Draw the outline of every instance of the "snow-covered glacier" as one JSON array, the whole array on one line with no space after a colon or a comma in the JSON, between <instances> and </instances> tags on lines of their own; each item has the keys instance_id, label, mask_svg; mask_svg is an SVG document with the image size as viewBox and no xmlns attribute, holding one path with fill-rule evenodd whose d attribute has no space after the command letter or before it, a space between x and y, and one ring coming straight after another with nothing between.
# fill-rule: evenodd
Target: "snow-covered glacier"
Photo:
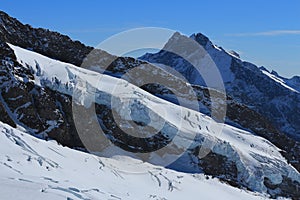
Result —
<instances>
[{"instance_id":1,"label":"snow-covered glacier","mask_svg":"<svg viewBox=\"0 0 300 200\"><path fill-rule=\"evenodd\" d=\"M217 199L221 196L224 199L234 199L238 200L245 199L266 199L267 197L256 193L248 192L227 185L216 179L200 174L187 174L169 170L159 166L155 166L129 157L121 156L117 156L110 158L99 157L58 145L56 141L45 141L34 137L0 122L0 193L1 199L8 199L21 200L25 199L66 200L121 200L139 200L143 199L160 200L165 199L180 200L185 198L194 199Z\"/></svg>"},{"instance_id":2,"label":"snow-covered glacier","mask_svg":"<svg viewBox=\"0 0 300 200\"><path fill-rule=\"evenodd\" d=\"M153 129L161 132L162 137L174 139L166 145L166 149L149 152L146 161L153 164L165 166L181 171L192 172L202 172L203 168L201 158L210 153L225 160L227 164L232 166L232 173L225 180L237 182L248 189L266 194L279 195L285 190L289 182L300 183L300 176L297 170L292 167L281 154L281 150L265 139L243 130L231 126L218 123L209 117L196 111L173 104L152 95L126 81L106 75L80 68L70 64L54 60L34 52L9 44L14 51L19 62L34 74L34 83L42 87L47 87L73 97L76 103L90 109L94 103L110 109L119 114L121 120L138 122L144 124ZM131 157L144 159L144 152L125 152L120 146L110 144L124 144L123 138L118 138L105 131L106 136L101 139L109 138L109 146L96 153L99 155L109 157L117 155L126 155ZM100 119L103 129L111 124ZM210 167L218 167L217 163L210 163ZM118 127L124 130L129 127ZM128 145L127 148L136 148Z\"/></svg>"}]
</instances>

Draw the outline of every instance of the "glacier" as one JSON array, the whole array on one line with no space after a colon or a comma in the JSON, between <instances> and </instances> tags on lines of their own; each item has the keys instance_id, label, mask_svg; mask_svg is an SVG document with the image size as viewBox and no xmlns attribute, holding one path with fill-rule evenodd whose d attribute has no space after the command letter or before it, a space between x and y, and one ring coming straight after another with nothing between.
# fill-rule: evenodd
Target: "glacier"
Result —
<instances>
[{"instance_id":1,"label":"glacier","mask_svg":"<svg viewBox=\"0 0 300 200\"><path fill-rule=\"evenodd\" d=\"M161 128L160 119L164 120L166 127L162 133L166 135L172 135L175 127L177 133L171 145L167 146L167 150L149 152L149 158L145 161L157 165L165 166L172 165L176 170L176 159L180 158L184 158L186 152L200 146L200 151L199 155L190 155L192 158L185 157L189 161L196 160L193 165L201 160L201 149L204 154L206 150L225 157L235 164L238 173L237 178L242 185L254 191L265 193L270 193L277 194L279 190L269 191L265 184L266 178L272 185L279 185L286 179L300 183L300 175L286 160L280 153L281 150L265 139L243 130L216 122L211 118L203 114L196 111L173 104L152 95L124 80L77 67L71 64L66 63L51 59L37 53L9 44L16 54L19 63L23 63L23 67L28 68L33 71L35 84L45 87L49 87L60 92L73 96L77 103L87 108L91 107L93 102L100 105L111 106L111 109L121 114L121 118L125 120L138 120L146 124L155 129ZM143 155L131 152L127 152L115 145L111 145L101 152L95 152L99 155L109 157L113 155L125 155L135 158L143 158ZM147 117L142 117L147 113L151 118L151 124ZM186 164L187 169L192 167ZM180 170L185 171L182 167Z\"/></svg>"}]
</instances>

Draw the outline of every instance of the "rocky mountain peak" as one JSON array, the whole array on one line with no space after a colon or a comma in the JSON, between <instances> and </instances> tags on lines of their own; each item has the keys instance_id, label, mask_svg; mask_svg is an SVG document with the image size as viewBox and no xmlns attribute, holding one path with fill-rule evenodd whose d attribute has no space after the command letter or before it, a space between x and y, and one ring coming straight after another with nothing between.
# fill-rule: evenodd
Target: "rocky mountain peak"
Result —
<instances>
[{"instance_id":1,"label":"rocky mountain peak","mask_svg":"<svg viewBox=\"0 0 300 200\"><path fill-rule=\"evenodd\" d=\"M190 36L190 37L196 41L201 45L204 47L206 46L209 41L210 41L208 37L201 33L195 33Z\"/></svg>"},{"instance_id":2,"label":"rocky mountain peak","mask_svg":"<svg viewBox=\"0 0 300 200\"><path fill-rule=\"evenodd\" d=\"M269 70L263 66L259 67L259 69L263 71L269 72Z\"/></svg>"},{"instance_id":3,"label":"rocky mountain peak","mask_svg":"<svg viewBox=\"0 0 300 200\"><path fill-rule=\"evenodd\" d=\"M10 16L4 12L0 10L0 23L1 25L4 24L4 19L10 18Z\"/></svg>"},{"instance_id":4,"label":"rocky mountain peak","mask_svg":"<svg viewBox=\"0 0 300 200\"><path fill-rule=\"evenodd\" d=\"M170 50L175 51L179 48L177 48L178 46L179 41L182 47L183 45L184 47L186 40L186 36L185 36L178 32L175 32L170 38L163 48L163 50L170 51Z\"/></svg>"},{"instance_id":5,"label":"rocky mountain peak","mask_svg":"<svg viewBox=\"0 0 300 200\"><path fill-rule=\"evenodd\" d=\"M271 73L273 75L279 77L279 75L276 71L272 70Z\"/></svg>"}]
</instances>

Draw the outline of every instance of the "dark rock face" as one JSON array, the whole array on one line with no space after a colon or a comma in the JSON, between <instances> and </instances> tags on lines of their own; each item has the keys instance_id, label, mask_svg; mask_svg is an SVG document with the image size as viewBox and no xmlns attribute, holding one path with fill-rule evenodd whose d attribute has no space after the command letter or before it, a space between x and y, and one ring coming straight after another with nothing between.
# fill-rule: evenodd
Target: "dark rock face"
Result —
<instances>
[{"instance_id":1,"label":"dark rock face","mask_svg":"<svg viewBox=\"0 0 300 200\"><path fill-rule=\"evenodd\" d=\"M47 88L43 88L38 86L33 83L34 78L32 72L28 69L25 68L18 63L12 50L9 46L2 42L0 46L0 58L2 61L0 67L1 72L0 85L0 109L1 113L0 120L13 126L19 125L27 129L28 132L43 138L52 137L62 144L67 145L71 147L80 146L80 141L75 130L71 113L70 114L71 102L70 97L51 90Z\"/></svg>"},{"instance_id":2,"label":"dark rock face","mask_svg":"<svg viewBox=\"0 0 300 200\"><path fill-rule=\"evenodd\" d=\"M78 41L73 41L67 36L63 35L59 33L40 28L37 29L33 28L29 25L24 25L17 20L11 17L4 12L0 11L0 22L1 20L0 29L0 40L19 46L23 48L31 50L42 54L48 57L56 59L62 61L74 64L75 65L80 66L83 60L86 56L93 48L84 45Z\"/></svg>"},{"instance_id":3,"label":"dark rock face","mask_svg":"<svg viewBox=\"0 0 300 200\"><path fill-rule=\"evenodd\" d=\"M232 60L231 69L235 76L235 81L229 86L228 84L228 93L240 102L253 107L257 112L264 116L271 121L272 121L274 126L283 132L290 136L299 140L300 120L300 106L299 108L300 97L299 93L294 92L284 87L279 83L275 82L271 79L267 77L257 68L251 64L245 62L241 62L238 60L234 59Z\"/></svg>"},{"instance_id":4,"label":"dark rock face","mask_svg":"<svg viewBox=\"0 0 300 200\"><path fill-rule=\"evenodd\" d=\"M190 37L192 38L200 44L200 45L205 46L206 46L209 41L209 38L204 35L200 33L196 33L198 34L194 34Z\"/></svg>"},{"instance_id":5,"label":"dark rock face","mask_svg":"<svg viewBox=\"0 0 300 200\"><path fill-rule=\"evenodd\" d=\"M1 113L0 117L0 121L4 122L4 123L8 124L13 127L16 128L16 125L7 112L2 102L0 104L0 113Z\"/></svg>"},{"instance_id":6,"label":"dark rock face","mask_svg":"<svg viewBox=\"0 0 300 200\"><path fill-rule=\"evenodd\" d=\"M109 139L116 145L127 151L137 153L147 153L155 151L160 149L167 145L172 141L173 137L164 132L163 130L156 134L155 135L143 138L136 137L125 133L120 129L118 124L114 121L114 116L119 115L113 109L103 105L96 105L96 110L97 116L99 121L102 126L102 128ZM144 124L140 124L134 120L133 122L138 124L144 127ZM176 128L174 127L174 132L176 132ZM167 124L165 126L172 126Z\"/></svg>"},{"instance_id":7,"label":"dark rock face","mask_svg":"<svg viewBox=\"0 0 300 200\"><path fill-rule=\"evenodd\" d=\"M0 84L3 85L8 79L7 75L8 73L7 68L1 65L9 64L7 63L12 57L14 60L15 56L13 52L6 43L5 43L0 40L0 49L1 49L0 54L0 58L1 62L0 65ZM6 104L3 103L3 98L4 97L0 96L0 101L1 99L0 106L0 114L1 112L0 119L1 121L10 125L13 127L16 127L16 125L13 120L8 114ZM9 63L12 65L12 62Z\"/></svg>"},{"instance_id":8,"label":"dark rock face","mask_svg":"<svg viewBox=\"0 0 300 200\"><path fill-rule=\"evenodd\" d=\"M288 191L290 191L287 195L286 197L291 198L294 200L299 199L299 192L300 184L297 182L293 181L290 179L284 176L283 181L281 184L272 184L268 178L265 178L264 183L268 188L268 193L272 195L270 196L273 198L277 198L276 191L280 190L285 193Z\"/></svg>"},{"instance_id":9,"label":"dark rock face","mask_svg":"<svg viewBox=\"0 0 300 200\"><path fill-rule=\"evenodd\" d=\"M200 161L199 165L207 175L212 175L213 177L217 177L235 187L239 187L238 183L237 185L238 179L238 170L236 166L236 164L226 157L212 152L210 152L207 156L200 160ZM196 154L197 156L197 152L195 152Z\"/></svg>"}]
</instances>

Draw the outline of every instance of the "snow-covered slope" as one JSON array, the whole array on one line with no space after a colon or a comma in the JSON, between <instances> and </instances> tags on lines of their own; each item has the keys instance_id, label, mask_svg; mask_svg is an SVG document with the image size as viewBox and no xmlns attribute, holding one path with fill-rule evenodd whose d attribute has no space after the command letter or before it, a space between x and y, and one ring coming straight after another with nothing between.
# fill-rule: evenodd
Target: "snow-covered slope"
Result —
<instances>
[{"instance_id":1,"label":"snow-covered slope","mask_svg":"<svg viewBox=\"0 0 300 200\"><path fill-rule=\"evenodd\" d=\"M252 190L275 195L286 194L286 188L289 188L289 181L293 181L297 184L300 183L300 175L281 155L279 149L269 142L262 138L228 125L219 124L215 122L210 118L198 112L181 107L153 96L148 93L124 80L122 80L80 68L70 64L57 61L27 50L11 45L9 46L15 51L18 61L33 72L35 84L45 87L49 87L54 90L73 96L78 102L86 107L90 107L93 101L100 105L109 106L118 113L120 113L121 118L147 124L149 123L148 119L151 118L150 126L155 129L159 129L164 136L171 136L176 134L172 143L168 149L171 151L158 152L151 152L148 161L149 162L161 165L171 164L171 168L184 171L188 171L192 169L200 172L202 168L201 163L202 161L196 150L198 148L208 148L213 154L223 158L225 163L231 163L233 167L229 168L233 174L224 176L235 182ZM113 145L104 151L109 153L105 155L111 155L111 152L121 154L123 151L118 147ZM126 152L133 157L140 157L137 153ZM209 166L214 168L215 163L210 163ZM76 84L87 87L77 88ZM111 106L111 97L113 97L113 103ZM174 163L168 163L175 158ZM163 118L164 124L159 123ZM112 141L119 139L112 137ZM100 78L102 83L98 85ZM92 94L96 92L96 97ZM222 129L221 133L217 132Z\"/></svg>"},{"instance_id":2,"label":"snow-covered slope","mask_svg":"<svg viewBox=\"0 0 300 200\"><path fill-rule=\"evenodd\" d=\"M238 200L263 199L267 198L256 194L237 189L222 183L217 179L208 179L203 175L199 175L186 174L166 169L139 161L128 157L103 158L74 150L58 145L56 141L44 141L33 137L0 122L0 199L6 199L23 200L27 199L72 200L85 200L89 199L94 200L98 199L101 200L144 200L148 199L156 200L169 199L176 200L201 198L202 199L227 199Z\"/></svg>"},{"instance_id":3,"label":"snow-covered slope","mask_svg":"<svg viewBox=\"0 0 300 200\"><path fill-rule=\"evenodd\" d=\"M289 86L287 80L286 78L286 80L283 78L278 76L277 74L271 73L265 70L261 70L263 73L264 74L266 75L276 82L280 84L284 87L294 92L300 93L299 92L298 90L300 89L296 89L294 88Z\"/></svg>"},{"instance_id":4,"label":"snow-covered slope","mask_svg":"<svg viewBox=\"0 0 300 200\"><path fill-rule=\"evenodd\" d=\"M266 68L262 67L260 69L262 72L273 80L279 83L283 86L292 91L298 93L300 92L300 77L296 76L293 77L289 79L284 77L280 76L279 75L277 72L273 71L269 72Z\"/></svg>"}]
</instances>

